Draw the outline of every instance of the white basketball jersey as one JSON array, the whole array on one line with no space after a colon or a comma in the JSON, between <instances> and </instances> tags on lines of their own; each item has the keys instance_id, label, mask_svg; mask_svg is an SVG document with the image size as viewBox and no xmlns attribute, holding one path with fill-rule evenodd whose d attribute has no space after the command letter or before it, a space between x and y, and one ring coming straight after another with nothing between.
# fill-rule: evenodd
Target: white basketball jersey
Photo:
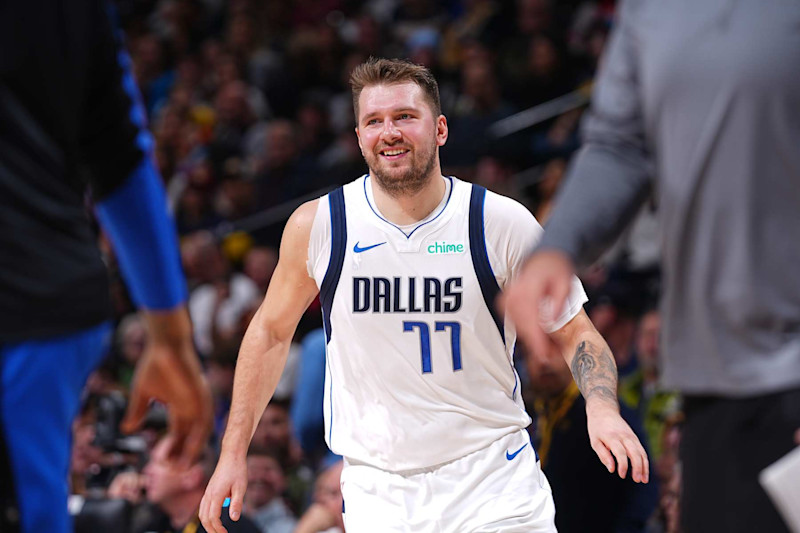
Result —
<instances>
[{"instance_id":1,"label":"white basketball jersey","mask_svg":"<svg viewBox=\"0 0 800 533\"><path fill-rule=\"evenodd\" d=\"M520 395L518 376L513 366L515 331L495 310L495 297L515 274L541 234L541 228L527 209L515 201L451 177L445 178L447 189L441 205L427 218L410 227L398 227L382 217L374 203L369 176L364 176L321 198L312 230L309 251L309 272L318 283L328 344L324 408L327 442L334 453L390 471L414 470L441 464L469 454L530 423ZM577 277L566 309L550 326L557 330L578 313L586 298Z\"/></svg>"}]
</instances>

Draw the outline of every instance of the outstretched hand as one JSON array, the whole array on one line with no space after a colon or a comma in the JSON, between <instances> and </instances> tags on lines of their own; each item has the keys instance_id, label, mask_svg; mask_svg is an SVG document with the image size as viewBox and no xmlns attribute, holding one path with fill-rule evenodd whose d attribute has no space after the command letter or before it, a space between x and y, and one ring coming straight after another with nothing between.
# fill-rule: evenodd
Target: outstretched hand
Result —
<instances>
[{"instance_id":1,"label":"outstretched hand","mask_svg":"<svg viewBox=\"0 0 800 533\"><path fill-rule=\"evenodd\" d=\"M546 353L549 348L549 339L542 326L542 322L555 319L565 302L570 292L574 268L570 260L564 253L554 250L544 250L535 253L528 259L522 269L520 276L504 291L500 306L504 309L515 325L517 333L527 346L539 353Z\"/></svg>"},{"instance_id":2,"label":"outstretched hand","mask_svg":"<svg viewBox=\"0 0 800 533\"><path fill-rule=\"evenodd\" d=\"M621 416L618 411L611 407L599 403L595 406L587 405L587 425L591 446L610 473L616 470L619 476L624 479L627 475L630 460L631 477L635 482L644 483L649 482L649 461L643 446L634 432Z\"/></svg>"}]
</instances>

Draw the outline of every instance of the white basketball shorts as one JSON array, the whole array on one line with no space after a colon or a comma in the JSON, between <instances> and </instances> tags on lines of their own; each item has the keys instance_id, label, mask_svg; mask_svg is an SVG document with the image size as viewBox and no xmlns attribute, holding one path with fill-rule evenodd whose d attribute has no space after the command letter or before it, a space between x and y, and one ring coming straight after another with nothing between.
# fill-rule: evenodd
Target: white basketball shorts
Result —
<instances>
[{"instance_id":1,"label":"white basketball shorts","mask_svg":"<svg viewBox=\"0 0 800 533\"><path fill-rule=\"evenodd\" d=\"M388 472L368 465L345 459L345 465L341 478L341 485L344 502L344 521L347 533L405 532L446 533L496 532L511 533L546 533L557 532L554 523L555 511L550 486L540 467L526 431L519 430L500 439L488 447L451 462L427 469L398 473Z\"/></svg>"}]
</instances>

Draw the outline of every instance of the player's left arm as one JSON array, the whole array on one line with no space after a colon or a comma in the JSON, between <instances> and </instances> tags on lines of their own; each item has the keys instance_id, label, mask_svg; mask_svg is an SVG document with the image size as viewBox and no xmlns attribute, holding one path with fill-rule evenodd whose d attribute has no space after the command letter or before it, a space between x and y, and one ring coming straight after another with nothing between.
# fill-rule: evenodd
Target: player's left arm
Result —
<instances>
[{"instance_id":1,"label":"player's left arm","mask_svg":"<svg viewBox=\"0 0 800 533\"><path fill-rule=\"evenodd\" d=\"M568 323L549 335L561 352L570 368L576 383L586 401L587 423L591 445L609 472L614 472L615 464L620 478L626 477L630 460L633 481L646 483L649 479L649 461L643 446L633 431L620 415L617 393L617 368L610 348L591 322L582 308Z\"/></svg>"}]
</instances>

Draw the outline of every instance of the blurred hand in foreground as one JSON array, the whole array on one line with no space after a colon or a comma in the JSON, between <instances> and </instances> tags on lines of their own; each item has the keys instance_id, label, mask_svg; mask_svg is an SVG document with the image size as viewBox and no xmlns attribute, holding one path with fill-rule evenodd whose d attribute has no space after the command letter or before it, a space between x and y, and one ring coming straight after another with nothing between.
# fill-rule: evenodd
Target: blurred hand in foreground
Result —
<instances>
[{"instance_id":1,"label":"blurred hand in foreground","mask_svg":"<svg viewBox=\"0 0 800 533\"><path fill-rule=\"evenodd\" d=\"M172 443L168 456L187 468L196 461L206 444L212 428L212 405L211 394L202 372L199 360L193 345L189 315L185 306L169 311L145 311L144 316L148 331L148 344L143 355L136 368L132 384L128 410L121 426L123 431L130 433L138 429L146 415L150 402L154 400L166 405L168 412L168 435Z\"/></svg>"},{"instance_id":2,"label":"blurred hand in foreground","mask_svg":"<svg viewBox=\"0 0 800 533\"><path fill-rule=\"evenodd\" d=\"M563 308L570 291L574 269L571 260L562 252L555 250L543 250L533 254L525 263L519 276L504 292L499 305L514 322L518 336L532 349L545 354L549 348L549 338L541 324L555 318Z\"/></svg>"}]
</instances>

